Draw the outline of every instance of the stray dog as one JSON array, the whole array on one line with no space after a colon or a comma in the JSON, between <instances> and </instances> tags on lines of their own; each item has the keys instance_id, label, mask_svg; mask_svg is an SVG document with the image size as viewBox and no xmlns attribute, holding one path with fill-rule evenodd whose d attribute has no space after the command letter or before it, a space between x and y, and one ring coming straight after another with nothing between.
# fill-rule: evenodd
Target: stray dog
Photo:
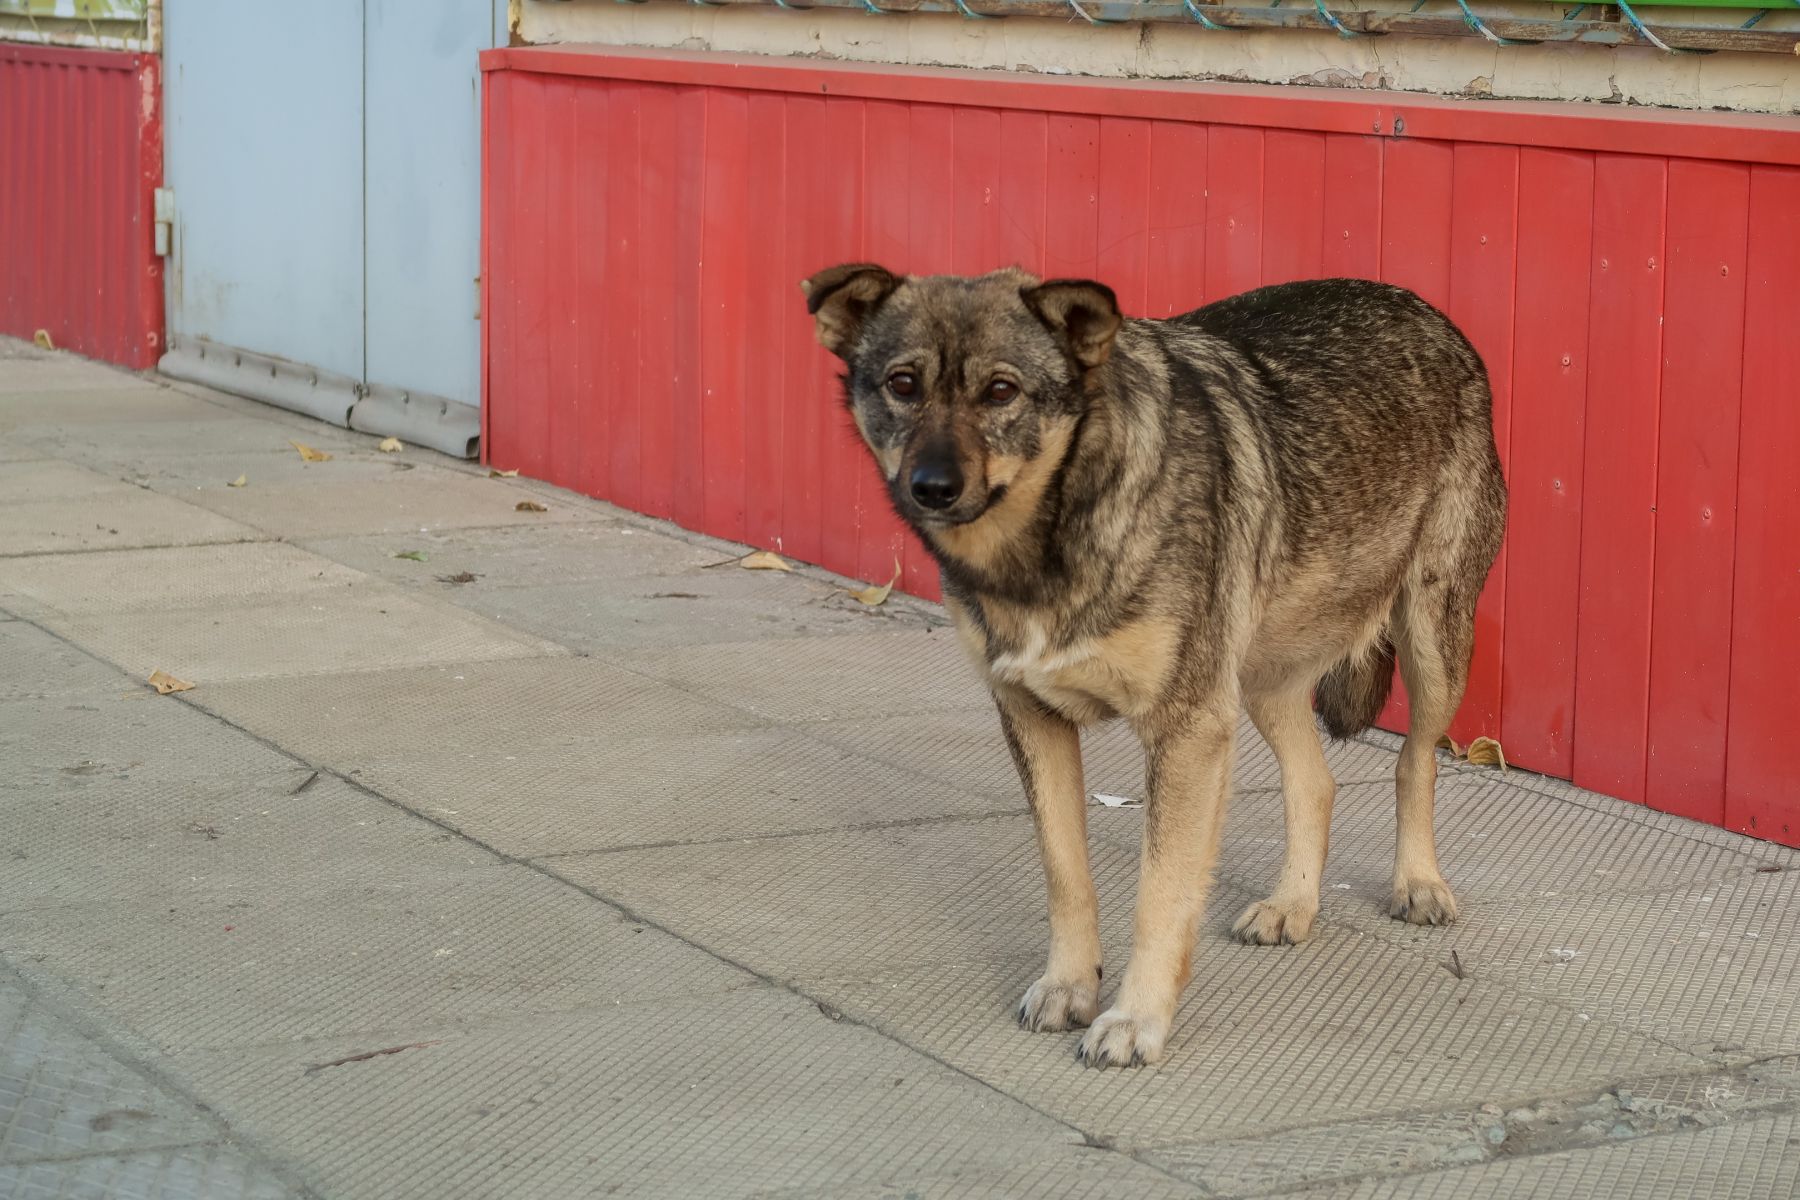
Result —
<instances>
[{"instance_id":1,"label":"stray dog","mask_svg":"<svg viewBox=\"0 0 1800 1200\"><path fill-rule=\"evenodd\" d=\"M843 360L846 403L900 513L935 555L960 637L989 684L1035 819L1047 883L1051 932L1047 968L1021 999L1017 1019L1032 1031L1088 1025L1076 1057L1093 1066L1153 1064L1164 1055L1215 863L1241 705L1275 753L1282 777L1288 842L1275 891L1239 916L1233 932L1249 944L1300 943L1316 919L1335 791L1312 711L1335 739L1365 730L1384 707L1397 658L1410 702L1410 727L1397 767L1397 846L1389 912L1398 919L1435 926L1456 915L1434 848L1435 748L1461 701L1471 658L1475 604L1502 540L1507 494L1492 432L1490 387L1481 357L1448 318L1410 291L1370 281L1337 279L1267 286L1166 320L1125 319L1106 285L1005 270L977 278L899 276L872 264L826 269L802 284L820 343ZM1100 1013L1101 955L1077 728L1118 715L1130 723L1146 748L1148 795L1132 953L1113 1007Z\"/></svg>"}]
</instances>

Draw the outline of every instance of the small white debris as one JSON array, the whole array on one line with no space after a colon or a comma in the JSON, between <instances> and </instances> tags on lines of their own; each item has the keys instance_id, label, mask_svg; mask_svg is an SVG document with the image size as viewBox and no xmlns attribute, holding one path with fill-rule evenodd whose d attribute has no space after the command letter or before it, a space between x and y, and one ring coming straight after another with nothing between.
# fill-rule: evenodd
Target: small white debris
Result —
<instances>
[{"instance_id":1,"label":"small white debris","mask_svg":"<svg viewBox=\"0 0 1800 1200\"><path fill-rule=\"evenodd\" d=\"M1564 947L1557 947L1550 950L1545 956L1544 961L1553 964L1565 964L1574 960L1578 955L1578 951L1572 948Z\"/></svg>"},{"instance_id":2,"label":"small white debris","mask_svg":"<svg viewBox=\"0 0 1800 1200\"><path fill-rule=\"evenodd\" d=\"M1333 890L1350 890L1350 885L1347 883L1339 883L1333 885Z\"/></svg>"},{"instance_id":3,"label":"small white debris","mask_svg":"<svg viewBox=\"0 0 1800 1200\"><path fill-rule=\"evenodd\" d=\"M1592 1020L1590 1014L1584 1013L1578 1013L1578 1020L1585 1022Z\"/></svg>"},{"instance_id":4,"label":"small white debris","mask_svg":"<svg viewBox=\"0 0 1800 1200\"><path fill-rule=\"evenodd\" d=\"M1092 793L1092 799L1101 805L1109 808L1140 807L1143 803L1141 799L1105 793Z\"/></svg>"}]
</instances>

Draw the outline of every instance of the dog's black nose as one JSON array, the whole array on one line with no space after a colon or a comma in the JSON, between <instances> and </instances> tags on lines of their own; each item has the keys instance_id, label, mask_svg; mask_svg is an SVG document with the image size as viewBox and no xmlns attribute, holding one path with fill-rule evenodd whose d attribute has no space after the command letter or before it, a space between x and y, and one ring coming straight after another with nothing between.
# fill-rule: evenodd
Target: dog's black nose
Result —
<instances>
[{"instance_id":1,"label":"dog's black nose","mask_svg":"<svg viewBox=\"0 0 1800 1200\"><path fill-rule=\"evenodd\" d=\"M924 462L915 467L910 476L910 492L916 502L926 509L939 510L948 508L956 502L962 492L964 483L961 473L953 461Z\"/></svg>"}]
</instances>

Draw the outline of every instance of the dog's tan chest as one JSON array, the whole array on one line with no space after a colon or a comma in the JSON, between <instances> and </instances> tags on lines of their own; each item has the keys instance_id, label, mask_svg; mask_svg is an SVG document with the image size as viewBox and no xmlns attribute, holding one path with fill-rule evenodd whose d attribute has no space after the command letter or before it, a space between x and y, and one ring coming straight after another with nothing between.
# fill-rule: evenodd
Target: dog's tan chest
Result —
<instances>
[{"instance_id":1,"label":"dog's tan chest","mask_svg":"<svg viewBox=\"0 0 1800 1200\"><path fill-rule=\"evenodd\" d=\"M1154 620L1140 621L1098 638L1058 642L1041 623L1022 620L1016 641L987 660L987 671L996 682L1023 688L1071 719L1085 723L1116 715L1135 716L1150 710L1163 689L1175 658L1177 631L1171 623Z\"/></svg>"}]
</instances>

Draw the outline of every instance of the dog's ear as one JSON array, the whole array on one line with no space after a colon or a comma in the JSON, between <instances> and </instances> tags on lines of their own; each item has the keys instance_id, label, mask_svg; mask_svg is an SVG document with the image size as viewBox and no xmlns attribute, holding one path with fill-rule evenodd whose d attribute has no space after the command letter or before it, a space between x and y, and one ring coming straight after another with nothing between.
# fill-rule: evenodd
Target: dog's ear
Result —
<instances>
[{"instance_id":1,"label":"dog's ear","mask_svg":"<svg viewBox=\"0 0 1800 1200\"><path fill-rule=\"evenodd\" d=\"M862 325L870 313L898 287L900 280L886 269L874 264L855 263L836 266L819 272L801 283L809 313L814 316L816 336L821 345L846 361L854 347Z\"/></svg>"},{"instance_id":2,"label":"dog's ear","mask_svg":"<svg viewBox=\"0 0 1800 1200\"><path fill-rule=\"evenodd\" d=\"M1074 357L1084 368L1094 368L1108 361L1122 318L1114 292L1104 284L1085 280L1053 280L1021 290L1021 297L1029 309L1054 333L1063 338Z\"/></svg>"}]
</instances>

